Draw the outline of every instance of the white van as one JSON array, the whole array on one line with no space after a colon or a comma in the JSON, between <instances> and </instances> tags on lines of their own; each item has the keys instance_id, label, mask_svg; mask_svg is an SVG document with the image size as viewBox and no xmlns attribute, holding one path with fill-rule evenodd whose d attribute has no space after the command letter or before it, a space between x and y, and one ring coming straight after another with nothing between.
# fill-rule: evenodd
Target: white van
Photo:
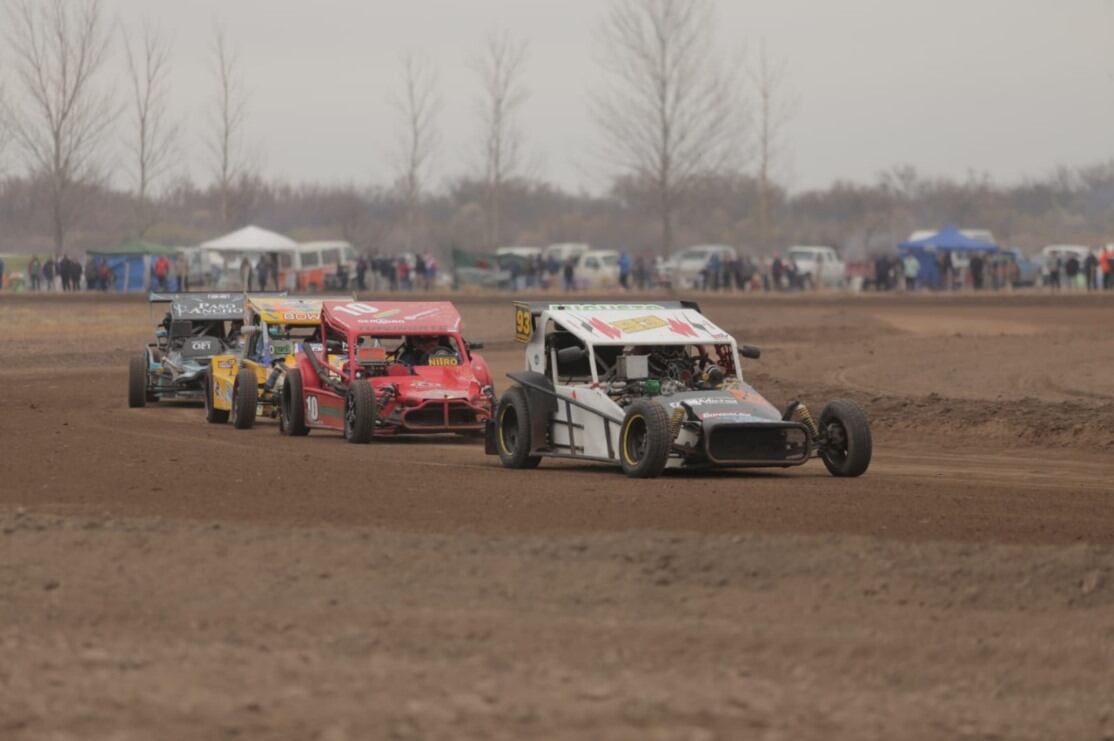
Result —
<instances>
[{"instance_id":1,"label":"white van","mask_svg":"<svg viewBox=\"0 0 1114 741\"><path fill-rule=\"evenodd\" d=\"M834 248L827 246L810 246L800 245L790 247L787 252L788 259L792 260L796 267L801 284L809 288L827 287L834 288L843 288L846 283L846 265Z\"/></svg>"},{"instance_id":2,"label":"white van","mask_svg":"<svg viewBox=\"0 0 1114 741\"><path fill-rule=\"evenodd\" d=\"M356 251L348 241L317 241L300 243L294 251L279 253L280 274L279 285L286 289L313 292L332 289L345 288L344 281L337 278L337 266L344 265L349 279L353 281L357 259Z\"/></svg>"},{"instance_id":3,"label":"white van","mask_svg":"<svg viewBox=\"0 0 1114 741\"><path fill-rule=\"evenodd\" d=\"M619 285L619 265L620 253L615 250L590 250L580 255L576 263L574 278L578 288L585 289L595 289L612 288Z\"/></svg>"},{"instance_id":4,"label":"white van","mask_svg":"<svg viewBox=\"0 0 1114 741\"><path fill-rule=\"evenodd\" d=\"M722 245L698 245L687 249L665 261L663 269L671 287L675 289L700 289L704 287L705 273L714 256L718 256L720 265L737 260L737 253L734 247Z\"/></svg>"}]
</instances>

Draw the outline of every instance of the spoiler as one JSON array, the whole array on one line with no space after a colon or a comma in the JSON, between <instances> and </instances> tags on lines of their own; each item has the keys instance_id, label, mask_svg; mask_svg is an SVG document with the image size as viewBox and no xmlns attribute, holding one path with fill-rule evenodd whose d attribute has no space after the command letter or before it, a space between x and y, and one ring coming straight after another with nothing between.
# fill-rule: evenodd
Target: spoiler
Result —
<instances>
[{"instance_id":1,"label":"spoiler","mask_svg":"<svg viewBox=\"0 0 1114 741\"><path fill-rule=\"evenodd\" d=\"M288 291L262 292L253 292L249 294L235 291L229 292L190 291L184 292L162 292L150 291L148 297L149 303L171 303L176 300L189 298L210 301L242 300L246 296L273 297L279 298L288 296Z\"/></svg>"}]
</instances>

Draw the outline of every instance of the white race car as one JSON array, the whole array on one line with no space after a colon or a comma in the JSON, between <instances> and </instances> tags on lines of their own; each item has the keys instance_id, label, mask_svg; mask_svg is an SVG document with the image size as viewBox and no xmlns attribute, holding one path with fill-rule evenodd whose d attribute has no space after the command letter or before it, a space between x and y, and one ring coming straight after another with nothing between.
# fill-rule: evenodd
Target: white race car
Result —
<instances>
[{"instance_id":1,"label":"white race car","mask_svg":"<svg viewBox=\"0 0 1114 741\"><path fill-rule=\"evenodd\" d=\"M526 344L526 371L507 374L516 383L503 394L493 419L487 424L485 449L511 468L533 468L546 456L618 464L631 477L656 477L666 468L729 467L790 467L819 456L834 476L859 476L868 469L873 448L866 414L851 400L830 401L816 421L803 403L794 401L781 413L743 380L740 357L758 359L758 348L738 345L733 338L700 313L694 302L569 304L515 303L516 339Z\"/></svg>"}]
</instances>

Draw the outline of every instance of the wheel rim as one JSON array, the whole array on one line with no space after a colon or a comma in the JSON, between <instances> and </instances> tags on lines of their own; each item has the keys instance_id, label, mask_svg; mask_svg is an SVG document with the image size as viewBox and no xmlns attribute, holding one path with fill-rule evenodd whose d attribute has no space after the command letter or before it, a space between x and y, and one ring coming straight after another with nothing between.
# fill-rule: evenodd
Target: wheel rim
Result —
<instances>
[{"instance_id":1,"label":"wheel rim","mask_svg":"<svg viewBox=\"0 0 1114 741\"><path fill-rule=\"evenodd\" d=\"M830 461L836 464L841 464L847 459L848 453L847 434L843 425L835 420L827 424L825 430L828 442L825 449L828 457Z\"/></svg>"},{"instance_id":2,"label":"wheel rim","mask_svg":"<svg viewBox=\"0 0 1114 741\"><path fill-rule=\"evenodd\" d=\"M499 423L499 430L500 444L504 453L510 455L514 453L517 448L518 442L518 429L517 416L513 408L508 405L501 411Z\"/></svg>"},{"instance_id":3,"label":"wheel rim","mask_svg":"<svg viewBox=\"0 0 1114 741\"><path fill-rule=\"evenodd\" d=\"M637 465L645 456L648 438L645 420L640 416L635 416L629 421L624 432L623 447L623 454L626 461L629 465Z\"/></svg>"}]
</instances>

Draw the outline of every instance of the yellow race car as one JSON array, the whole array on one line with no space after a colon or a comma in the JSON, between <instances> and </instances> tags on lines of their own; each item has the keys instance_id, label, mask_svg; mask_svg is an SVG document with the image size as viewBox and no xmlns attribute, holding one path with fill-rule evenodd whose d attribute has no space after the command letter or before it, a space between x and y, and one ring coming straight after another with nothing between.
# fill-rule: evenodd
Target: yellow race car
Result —
<instances>
[{"instance_id":1,"label":"yellow race car","mask_svg":"<svg viewBox=\"0 0 1114 741\"><path fill-rule=\"evenodd\" d=\"M294 365L294 352L301 343L320 344L320 318L322 299L247 296L245 300L242 350L212 357L205 385L206 420L211 423L225 423L230 418L237 429L247 429L252 427L258 415L277 419L286 369Z\"/></svg>"}]
</instances>

